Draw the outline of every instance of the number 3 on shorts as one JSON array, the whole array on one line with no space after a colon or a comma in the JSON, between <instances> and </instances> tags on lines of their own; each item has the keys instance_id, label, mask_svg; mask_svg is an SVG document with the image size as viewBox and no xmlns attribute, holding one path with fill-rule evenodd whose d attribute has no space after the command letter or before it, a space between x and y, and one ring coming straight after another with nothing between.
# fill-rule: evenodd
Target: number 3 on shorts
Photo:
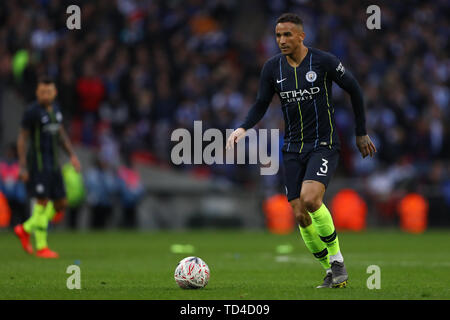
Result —
<instances>
[{"instance_id":1,"label":"number 3 on shorts","mask_svg":"<svg viewBox=\"0 0 450 320\"><path fill-rule=\"evenodd\" d=\"M325 176L328 170L328 165L327 167L328 162L329 161L323 158L322 159L323 162L320 168L319 168L320 173L318 172L317 171L317 175L321 176Z\"/></svg>"}]
</instances>

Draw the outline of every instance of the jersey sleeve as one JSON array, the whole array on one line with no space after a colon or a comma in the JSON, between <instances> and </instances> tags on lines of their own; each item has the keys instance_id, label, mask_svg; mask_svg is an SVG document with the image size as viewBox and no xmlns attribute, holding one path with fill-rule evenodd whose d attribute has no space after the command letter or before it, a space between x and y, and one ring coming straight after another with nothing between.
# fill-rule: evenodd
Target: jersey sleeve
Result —
<instances>
[{"instance_id":1,"label":"jersey sleeve","mask_svg":"<svg viewBox=\"0 0 450 320\"><path fill-rule=\"evenodd\" d=\"M366 135L365 115L363 95L362 91L357 81L354 77L343 65L336 56L329 54L326 58L327 71L330 75L330 78L335 82L350 95L353 109L355 117L355 132L357 136Z\"/></svg>"},{"instance_id":2,"label":"jersey sleeve","mask_svg":"<svg viewBox=\"0 0 450 320\"><path fill-rule=\"evenodd\" d=\"M30 109L24 112L21 122L21 127L26 130L30 131L33 129L34 123L34 115L33 110Z\"/></svg>"},{"instance_id":3,"label":"jersey sleeve","mask_svg":"<svg viewBox=\"0 0 450 320\"><path fill-rule=\"evenodd\" d=\"M275 92L272 75L271 68L272 70L271 61L267 61L264 65L261 72L258 92L257 97L255 102L251 108L243 124L238 126L247 130L257 124L262 118L266 112Z\"/></svg>"}]
</instances>

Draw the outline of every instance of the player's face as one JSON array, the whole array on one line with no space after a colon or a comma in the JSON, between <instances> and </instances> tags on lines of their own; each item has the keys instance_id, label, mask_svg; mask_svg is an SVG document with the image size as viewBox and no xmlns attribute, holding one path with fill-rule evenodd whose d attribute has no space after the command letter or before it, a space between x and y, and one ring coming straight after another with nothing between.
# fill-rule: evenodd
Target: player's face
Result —
<instances>
[{"instance_id":1,"label":"player's face","mask_svg":"<svg viewBox=\"0 0 450 320\"><path fill-rule=\"evenodd\" d=\"M296 24L289 22L284 22L282 23L278 23L275 30L276 34L276 40L279 47L281 51L284 55L289 55L299 49L305 37L305 33L303 32L302 27L296 25Z\"/></svg>"},{"instance_id":2,"label":"player's face","mask_svg":"<svg viewBox=\"0 0 450 320\"><path fill-rule=\"evenodd\" d=\"M36 91L36 96L39 103L43 105L47 105L51 104L54 100L56 96L57 92L55 85L52 83L48 84L42 83L40 83L37 88Z\"/></svg>"}]
</instances>

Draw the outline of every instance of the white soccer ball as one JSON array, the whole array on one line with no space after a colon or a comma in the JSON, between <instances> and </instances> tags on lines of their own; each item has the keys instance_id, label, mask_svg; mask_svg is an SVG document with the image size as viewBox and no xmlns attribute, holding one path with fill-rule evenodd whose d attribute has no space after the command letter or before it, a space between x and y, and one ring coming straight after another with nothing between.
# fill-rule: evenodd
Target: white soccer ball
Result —
<instances>
[{"instance_id":1,"label":"white soccer ball","mask_svg":"<svg viewBox=\"0 0 450 320\"><path fill-rule=\"evenodd\" d=\"M191 256L183 259L179 262L175 270L174 277L176 282L180 288L187 289L193 289L202 288L206 286L209 280L210 274L209 268L207 264L200 258Z\"/></svg>"}]
</instances>

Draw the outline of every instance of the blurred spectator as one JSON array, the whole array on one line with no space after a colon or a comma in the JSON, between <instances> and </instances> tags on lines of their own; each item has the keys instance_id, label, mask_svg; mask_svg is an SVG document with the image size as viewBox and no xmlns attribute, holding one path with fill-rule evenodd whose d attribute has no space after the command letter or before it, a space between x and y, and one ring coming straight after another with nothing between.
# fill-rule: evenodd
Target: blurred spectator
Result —
<instances>
[{"instance_id":1,"label":"blurred spectator","mask_svg":"<svg viewBox=\"0 0 450 320\"><path fill-rule=\"evenodd\" d=\"M28 217L26 210L27 206L26 189L24 184L19 179L19 166L15 143L9 145L3 158L0 162L0 190L7 199L11 212L11 220L10 225L14 226L25 221Z\"/></svg>"},{"instance_id":2,"label":"blurred spectator","mask_svg":"<svg viewBox=\"0 0 450 320\"><path fill-rule=\"evenodd\" d=\"M127 228L133 228L137 226L136 213L137 207L144 194L144 191L138 171L134 167L133 163L129 155L124 156L124 163L117 169L118 179L118 185L121 202L122 212L122 219L121 226Z\"/></svg>"},{"instance_id":3,"label":"blurred spectator","mask_svg":"<svg viewBox=\"0 0 450 320\"><path fill-rule=\"evenodd\" d=\"M92 60L88 57L83 66L83 75L78 79L77 84L77 92L79 96L81 110L85 112L93 113L97 112L105 94L105 88L101 79L100 79L95 66Z\"/></svg>"},{"instance_id":4,"label":"blurred spectator","mask_svg":"<svg viewBox=\"0 0 450 320\"><path fill-rule=\"evenodd\" d=\"M95 141L94 132L95 134L96 123L98 120L98 113L100 105L104 98L105 90L103 83L98 75L93 62L90 57L84 62L83 69L83 75L77 81L76 88L79 100L79 105L83 115L83 142L89 145L93 145Z\"/></svg>"},{"instance_id":5,"label":"blurred spectator","mask_svg":"<svg viewBox=\"0 0 450 320\"><path fill-rule=\"evenodd\" d=\"M85 174L84 181L85 181L87 196L87 201L91 210L91 227L95 229L105 228L108 222L111 219L114 205L113 199L118 190L117 177L111 167L107 166L109 164L99 157L97 157L93 162L92 167L88 168Z\"/></svg>"}]
</instances>

